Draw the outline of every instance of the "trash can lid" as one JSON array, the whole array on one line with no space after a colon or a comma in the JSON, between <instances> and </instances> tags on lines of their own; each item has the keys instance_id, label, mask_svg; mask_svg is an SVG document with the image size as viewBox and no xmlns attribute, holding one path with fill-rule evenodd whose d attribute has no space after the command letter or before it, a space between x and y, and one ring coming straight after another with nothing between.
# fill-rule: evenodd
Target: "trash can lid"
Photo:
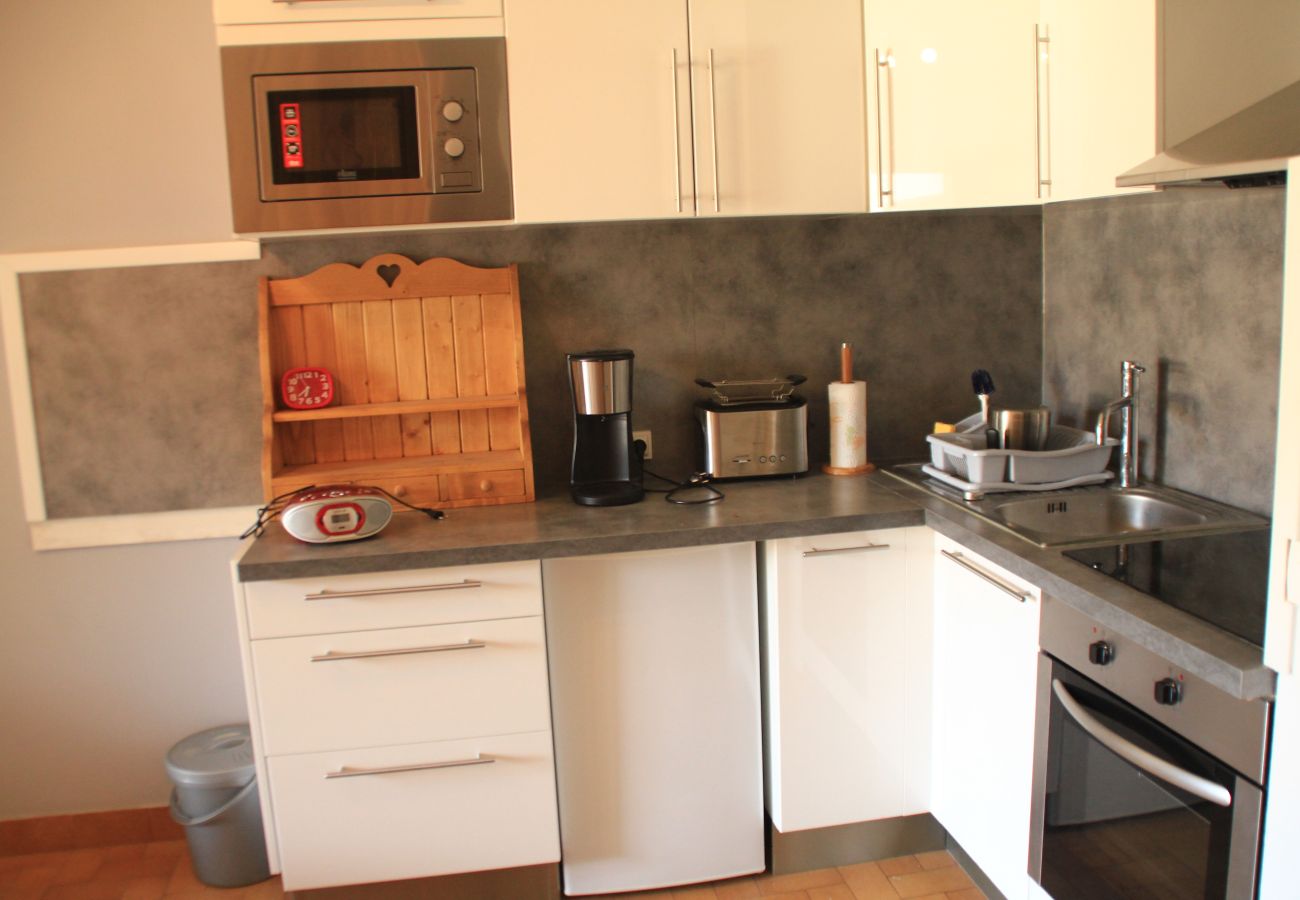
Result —
<instances>
[{"instance_id":1,"label":"trash can lid","mask_svg":"<svg viewBox=\"0 0 1300 900\"><path fill-rule=\"evenodd\" d=\"M175 784L206 787L241 787L254 777L254 756L249 725L245 722L208 729L192 735L175 744L165 756L165 765L169 776Z\"/></svg>"}]
</instances>

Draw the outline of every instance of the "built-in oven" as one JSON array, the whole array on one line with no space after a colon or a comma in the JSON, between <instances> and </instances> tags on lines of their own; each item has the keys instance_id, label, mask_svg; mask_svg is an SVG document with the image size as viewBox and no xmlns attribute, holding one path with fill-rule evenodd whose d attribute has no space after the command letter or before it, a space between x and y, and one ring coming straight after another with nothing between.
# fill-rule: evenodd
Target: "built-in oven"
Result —
<instances>
[{"instance_id":1,"label":"built-in oven","mask_svg":"<svg viewBox=\"0 0 1300 900\"><path fill-rule=\"evenodd\" d=\"M1249 900L1255 896L1270 706L1266 699L1242 700L1183 670L1166 659L1052 597L1045 597L1042 616L1030 861L1030 875L1055 900L1106 900L1110 898L1222 898Z\"/></svg>"}]
</instances>

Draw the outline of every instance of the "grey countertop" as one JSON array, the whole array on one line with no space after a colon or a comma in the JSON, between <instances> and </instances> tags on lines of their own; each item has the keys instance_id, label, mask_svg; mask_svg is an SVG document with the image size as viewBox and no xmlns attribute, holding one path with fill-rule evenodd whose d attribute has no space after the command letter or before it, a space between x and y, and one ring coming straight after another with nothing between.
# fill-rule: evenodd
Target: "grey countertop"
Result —
<instances>
[{"instance_id":1,"label":"grey countertop","mask_svg":"<svg viewBox=\"0 0 1300 900\"><path fill-rule=\"evenodd\" d=\"M670 504L654 493L636 505L602 508L577 506L566 493L542 498L535 503L451 510L438 522L415 513L400 513L375 539L315 546L296 541L275 525L246 549L237 566L242 582L644 550L926 524L1037 585L1050 594L1234 696L1249 699L1272 696L1276 675L1263 665L1261 649L1052 551L1042 549L879 471L868 477L835 477L815 474L799 478L721 484L727 498L720 503L690 506Z\"/></svg>"}]
</instances>

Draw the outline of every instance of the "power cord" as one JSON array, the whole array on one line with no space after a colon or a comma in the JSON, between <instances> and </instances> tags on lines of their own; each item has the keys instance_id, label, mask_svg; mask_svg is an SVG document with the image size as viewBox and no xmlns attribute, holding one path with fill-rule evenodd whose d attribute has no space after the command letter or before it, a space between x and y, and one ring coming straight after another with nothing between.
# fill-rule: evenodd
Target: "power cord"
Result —
<instances>
[{"instance_id":1,"label":"power cord","mask_svg":"<svg viewBox=\"0 0 1300 900\"><path fill-rule=\"evenodd\" d=\"M266 526L281 514L295 496L309 491L329 488L335 485L316 486L311 485L286 492L273 498L257 510L256 521L239 536L240 541L251 536L259 537L264 533ZM395 496L382 487L368 485L366 486L378 491L395 503L414 511L421 512L434 521L446 517L443 511L427 507L418 507ZM352 485L338 485L338 487L352 487Z\"/></svg>"},{"instance_id":2,"label":"power cord","mask_svg":"<svg viewBox=\"0 0 1300 900\"><path fill-rule=\"evenodd\" d=\"M638 439L633 442L633 448L637 456L642 476L647 475L674 486L670 488L652 488L644 486L644 478L642 478L643 489L648 493L661 493L665 495L664 499L668 502L680 505L700 505L714 503L724 500L726 496L712 484L712 476L707 473L694 473L684 481L680 481L660 475L647 469L644 465L645 441ZM702 490L708 492L704 496L685 499L678 495L685 491Z\"/></svg>"}]
</instances>

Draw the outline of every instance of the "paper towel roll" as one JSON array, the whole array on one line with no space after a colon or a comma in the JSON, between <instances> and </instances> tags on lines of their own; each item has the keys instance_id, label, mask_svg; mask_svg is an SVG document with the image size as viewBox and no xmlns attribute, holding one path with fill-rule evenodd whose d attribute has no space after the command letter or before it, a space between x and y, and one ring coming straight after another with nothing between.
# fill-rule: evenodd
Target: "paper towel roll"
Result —
<instances>
[{"instance_id":1,"label":"paper towel roll","mask_svg":"<svg viewBox=\"0 0 1300 900\"><path fill-rule=\"evenodd\" d=\"M857 469L867 465L867 387L865 381L854 381L850 383L833 382L828 385L830 432L830 466L839 469Z\"/></svg>"}]
</instances>

